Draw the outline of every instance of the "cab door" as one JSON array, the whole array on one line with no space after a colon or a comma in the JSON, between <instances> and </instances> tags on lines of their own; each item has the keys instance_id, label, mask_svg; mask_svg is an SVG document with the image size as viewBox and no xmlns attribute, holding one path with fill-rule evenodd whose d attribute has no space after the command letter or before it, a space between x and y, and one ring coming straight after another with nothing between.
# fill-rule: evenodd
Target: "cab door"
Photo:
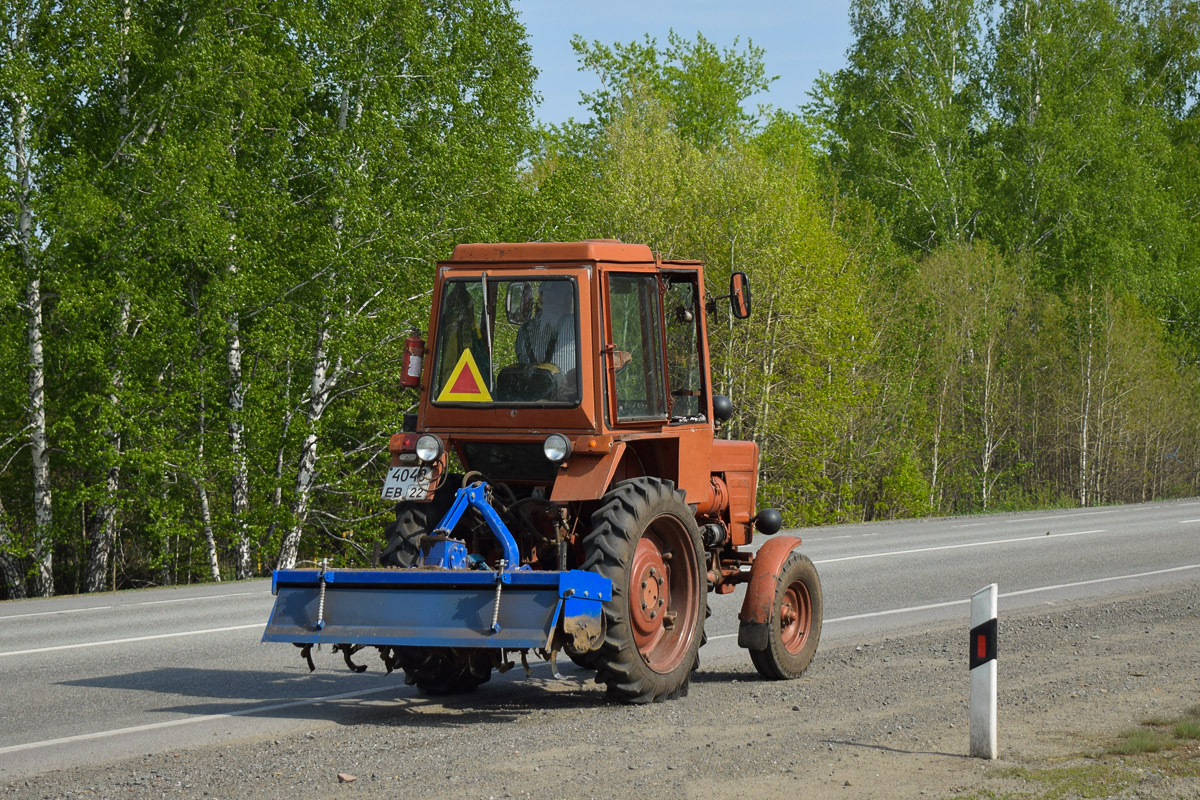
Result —
<instances>
[{"instance_id":1,"label":"cab door","mask_svg":"<svg viewBox=\"0 0 1200 800\"><path fill-rule=\"evenodd\" d=\"M664 355L659 274L652 273L607 273L606 278L607 317L606 324L607 415L610 424L617 425L666 421L668 408L663 361Z\"/></svg>"}]
</instances>

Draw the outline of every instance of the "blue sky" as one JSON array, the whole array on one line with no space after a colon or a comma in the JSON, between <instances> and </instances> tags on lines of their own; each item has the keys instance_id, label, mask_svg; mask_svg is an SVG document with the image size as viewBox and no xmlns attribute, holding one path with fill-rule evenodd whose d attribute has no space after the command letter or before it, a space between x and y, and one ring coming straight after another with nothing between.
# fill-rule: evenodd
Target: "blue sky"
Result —
<instances>
[{"instance_id":1,"label":"blue sky","mask_svg":"<svg viewBox=\"0 0 1200 800\"><path fill-rule=\"evenodd\" d=\"M572 0L512 0L528 33L535 65L541 72L535 89L544 97L537 113L543 123L561 123L571 116L586 117L578 105L579 91L592 91L598 85L590 73L581 73L569 41L574 33L609 44L641 39L647 32L665 46L668 31L672 28L689 40L699 32L722 49L733 45L736 36L742 49L748 39L765 50L766 73L779 76L769 92L752 99L791 111L807 101L807 95L819 71L833 72L843 66L850 41L848 18L849 0L818 2L807 0L762 0L753 3L734 0L610 0L603 2Z\"/></svg>"}]
</instances>

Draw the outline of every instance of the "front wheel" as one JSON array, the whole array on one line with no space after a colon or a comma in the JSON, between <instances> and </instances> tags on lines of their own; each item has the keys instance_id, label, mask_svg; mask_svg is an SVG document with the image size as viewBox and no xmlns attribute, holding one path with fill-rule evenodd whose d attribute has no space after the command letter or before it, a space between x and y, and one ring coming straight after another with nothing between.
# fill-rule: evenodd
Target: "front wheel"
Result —
<instances>
[{"instance_id":1,"label":"front wheel","mask_svg":"<svg viewBox=\"0 0 1200 800\"><path fill-rule=\"evenodd\" d=\"M596 682L605 684L611 697L634 703L656 702L685 695L703 635L707 586L701 537L691 508L672 482L641 478L619 483L604 496L592 519L592 532L583 540L587 555L583 567L612 579L612 600L604 605L605 632L600 647L584 656L587 665L597 670Z\"/></svg>"},{"instance_id":2,"label":"front wheel","mask_svg":"<svg viewBox=\"0 0 1200 800\"><path fill-rule=\"evenodd\" d=\"M820 581L815 567L808 557L798 552L793 552L784 563L777 582L771 621L768 629L767 646L760 650L750 649L751 658L760 675L773 680L786 680L800 677L808 667L817 649L822 625L823 603Z\"/></svg>"},{"instance_id":3,"label":"front wheel","mask_svg":"<svg viewBox=\"0 0 1200 800\"><path fill-rule=\"evenodd\" d=\"M434 528L451 508L461 483L461 475L450 473L436 490L433 498L428 501L402 501L396 507L396 519L384 531L386 544L381 553L380 563L386 567L414 567L420 558L420 542L423 537L432 534Z\"/></svg>"},{"instance_id":4,"label":"front wheel","mask_svg":"<svg viewBox=\"0 0 1200 800\"><path fill-rule=\"evenodd\" d=\"M406 674L406 683L415 684L423 695L450 695L470 692L490 679L493 666L491 652L484 650L435 647L431 648L404 647L397 649L397 661Z\"/></svg>"}]
</instances>

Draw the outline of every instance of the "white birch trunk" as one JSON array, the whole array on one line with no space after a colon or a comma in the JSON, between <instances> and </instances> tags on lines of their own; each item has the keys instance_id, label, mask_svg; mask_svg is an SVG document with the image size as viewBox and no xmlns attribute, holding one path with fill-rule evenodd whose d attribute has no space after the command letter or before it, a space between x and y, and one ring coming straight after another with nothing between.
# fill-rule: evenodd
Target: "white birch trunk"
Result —
<instances>
[{"instance_id":1,"label":"white birch trunk","mask_svg":"<svg viewBox=\"0 0 1200 800\"><path fill-rule=\"evenodd\" d=\"M1082 407L1080 437L1081 441L1079 467L1079 499L1080 507L1087 507L1089 503L1089 485L1091 478L1089 470L1089 443L1091 406L1093 393L1092 385L1093 357L1093 287L1089 284L1088 307L1088 315L1086 329L1086 353L1082 378Z\"/></svg>"},{"instance_id":2,"label":"white birch trunk","mask_svg":"<svg viewBox=\"0 0 1200 800\"><path fill-rule=\"evenodd\" d=\"M13 156L18 188L17 230L18 246L27 278L26 291L26 335L29 355L27 408L30 430L34 516L34 594L48 596L53 595L52 552L52 501L49 474L49 453L45 401L45 377L42 323L42 301L39 264L35 252L33 214L31 204L32 180L27 143L29 109L26 96L14 92L14 111L12 122ZM23 38L23 32L18 28L17 39Z\"/></svg>"},{"instance_id":3,"label":"white birch trunk","mask_svg":"<svg viewBox=\"0 0 1200 800\"><path fill-rule=\"evenodd\" d=\"M206 402L202 392L200 398L200 411L197 462L197 468L200 473L201 477L192 476L192 480L197 490L200 502L202 527L205 537L211 577L214 582L221 582L217 547L213 528L211 510L207 491L202 478L206 470L205 447L206 419Z\"/></svg>"},{"instance_id":4,"label":"white birch trunk","mask_svg":"<svg viewBox=\"0 0 1200 800\"><path fill-rule=\"evenodd\" d=\"M105 434L109 442L109 455L112 460L106 472L104 500L93 514L88 526L89 553L85 576L85 592L96 592L105 590L108 562L115 536L116 502L119 486L122 437L119 429L111 428ZM114 412L114 419L119 419L120 394L123 387L123 370L117 365L111 369L111 388L108 401ZM127 293L122 298L121 312L113 339L120 344L128 335L131 313L131 300Z\"/></svg>"},{"instance_id":5,"label":"white birch trunk","mask_svg":"<svg viewBox=\"0 0 1200 800\"><path fill-rule=\"evenodd\" d=\"M115 535L116 505L119 487L122 438L119 425L104 432L109 444L109 456L112 460L105 473L105 498L93 514L87 525L88 559L84 578L85 592L102 592L106 587L109 560ZM130 115L129 100L129 54L127 45L132 9L130 0L122 2L120 30L122 46L118 59L118 114L127 121ZM127 293L122 296L120 316L114 332L114 352L120 352L123 340L128 336L131 315L131 299ZM118 421L121 391L123 387L123 373L119 363L114 363L110 378L111 388L108 401L113 410L113 419Z\"/></svg>"},{"instance_id":6,"label":"white birch trunk","mask_svg":"<svg viewBox=\"0 0 1200 800\"><path fill-rule=\"evenodd\" d=\"M233 470L231 490L232 520L236 554L235 575L238 580L250 578L252 571L249 533L247 515L249 503L248 486L248 466L245 452L243 414L245 391L242 374L242 352L240 340L240 320L237 312L232 310L227 319L228 338L227 363L230 378L229 391L229 431ZM237 265L231 262L228 269L231 275L236 275Z\"/></svg>"},{"instance_id":7,"label":"white birch trunk","mask_svg":"<svg viewBox=\"0 0 1200 800\"><path fill-rule=\"evenodd\" d=\"M995 408L993 377L995 340L989 337L986 346L984 365L984 378L982 412L982 418L984 439L982 448L980 464L981 476L981 501L984 511L988 508L990 497L990 471L995 451L999 447L994 416Z\"/></svg>"},{"instance_id":8,"label":"white birch trunk","mask_svg":"<svg viewBox=\"0 0 1200 800\"><path fill-rule=\"evenodd\" d=\"M288 569L294 567L298 556L300 539L308 518L318 456L320 422L329 400L331 390L337 381L336 369L331 368L328 350L329 332L333 315L331 293L323 299L323 316L318 333L309 392L308 431L303 444L291 509L292 526L282 542L277 568ZM351 99L350 86L342 86L339 100L338 131L348 130ZM334 210L331 225L339 247L344 224L344 209L340 207ZM330 287L337 285L337 273L335 269L329 276ZM361 97L356 103L356 115L361 112Z\"/></svg>"},{"instance_id":9,"label":"white birch trunk","mask_svg":"<svg viewBox=\"0 0 1200 800\"><path fill-rule=\"evenodd\" d=\"M299 545L303 530L307 523L316 471L319 437L317 430L327 404L331 383L329 379L329 361L327 345L330 316L327 312L319 329L309 394L308 432L303 443L291 508L292 526L282 542L277 568L288 569L294 567L298 556Z\"/></svg>"},{"instance_id":10,"label":"white birch trunk","mask_svg":"<svg viewBox=\"0 0 1200 800\"><path fill-rule=\"evenodd\" d=\"M221 582L217 548L216 544L209 500L206 488L200 479L193 477L193 482L197 490L200 502L201 518L209 562L211 579L215 582Z\"/></svg>"}]
</instances>

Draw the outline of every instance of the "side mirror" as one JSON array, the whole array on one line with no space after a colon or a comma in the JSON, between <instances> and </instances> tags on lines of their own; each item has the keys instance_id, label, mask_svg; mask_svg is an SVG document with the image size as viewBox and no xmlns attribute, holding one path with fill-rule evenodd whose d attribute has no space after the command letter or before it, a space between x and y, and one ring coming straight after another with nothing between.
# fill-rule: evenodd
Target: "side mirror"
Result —
<instances>
[{"instance_id":1,"label":"side mirror","mask_svg":"<svg viewBox=\"0 0 1200 800\"><path fill-rule=\"evenodd\" d=\"M751 293L748 276L743 272L733 272L730 279L730 298L731 312L736 319L748 319L751 313Z\"/></svg>"},{"instance_id":2,"label":"side mirror","mask_svg":"<svg viewBox=\"0 0 1200 800\"><path fill-rule=\"evenodd\" d=\"M532 315L534 303L533 299L534 295L532 284L525 282L516 282L510 284L505 300L505 306L506 318L510 324L521 324L529 320Z\"/></svg>"},{"instance_id":3,"label":"side mirror","mask_svg":"<svg viewBox=\"0 0 1200 800\"><path fill-rule=\"evenodd\" d=\"M712 397L714 415L717 421L723 422L732 418L734 411L733 405L729 397L717 394Z\"/></svg>"}]
</instances>

